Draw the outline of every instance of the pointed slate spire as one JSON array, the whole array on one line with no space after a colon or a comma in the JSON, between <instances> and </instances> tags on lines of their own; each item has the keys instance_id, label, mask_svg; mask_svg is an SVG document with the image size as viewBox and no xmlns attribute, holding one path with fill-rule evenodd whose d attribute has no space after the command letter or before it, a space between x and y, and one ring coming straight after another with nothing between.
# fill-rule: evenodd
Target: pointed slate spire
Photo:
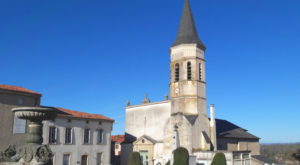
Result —
<instances>
[{"instance_id":1,"label":"pointed slate spire","mask_svg":"<svg viewBox=\"0 0 300 165\"><path fill-rule=\"evenodd\" d=\"M179 29L176 40L175 41L172 46L172 47L175 46L182 44L188 44L193 43L197 44L197 47L203 50L207 49L206 48L199 38L197 32L192 13L189 0L185 0L185 3L181 19L179 27Z\"/></svg>"}]
</instances>

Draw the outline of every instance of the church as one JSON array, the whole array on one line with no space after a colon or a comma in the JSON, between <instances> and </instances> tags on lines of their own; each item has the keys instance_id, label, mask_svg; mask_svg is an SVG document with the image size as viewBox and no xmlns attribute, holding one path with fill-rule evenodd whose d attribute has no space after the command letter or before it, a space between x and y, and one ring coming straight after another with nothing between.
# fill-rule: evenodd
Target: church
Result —
<instances>
[{"instance_id":1,"label":"church","mask_svg":"<svg viewBox=\"0 0 300 165\"><path fill-rule=\"evenodd\" d=\"M185 0L177 37L170 48L170 81L169 85L170 91L170 98L166 96L165 100L158 102L153 102L147 97L138 105L132 105L128 104L125 109L126 113L125 134L125 142L122 143L121 164L126 165L129 157L130 153L134 151L139 152L142 158L144 165L163 165L172 160L172 151L178 147L184 147L189 151L190 157L190 164L210 165L214 155L217 152L223 152L229 165L242 165L255 164L252 160L252 155L259 155L260 151L259 138L251 134L245 129L238 126L228 121L215 118L215 110L214 105L210 105L210 115L207 114L206 89L206 66L205 53L206 47L199 37L197 31L191 9L189 0Z\"/></svg>"}]
</instances>

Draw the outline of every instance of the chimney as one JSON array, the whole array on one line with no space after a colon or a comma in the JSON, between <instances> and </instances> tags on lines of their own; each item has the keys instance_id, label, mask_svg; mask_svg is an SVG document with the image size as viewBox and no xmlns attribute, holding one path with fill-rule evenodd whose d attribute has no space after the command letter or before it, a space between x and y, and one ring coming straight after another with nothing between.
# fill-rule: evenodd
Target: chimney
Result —
<instances>
[{"instance_id":1,"label":"chimney","mask_svg":"<svg viewBox=\"0 0 300 165\"><path fill-rule=\"evenodd\" d=\"M215 108L214 104L211 104L210 107L210 136L214 152L215 151L217 151L217 147L216 132L216 127L215 112Z\"/></svg>"},{"instance_id":2,"label":"chimney","mask_svg":"<svg viewBox=\"0 0 300 165\"><path fill-rule=\"evenodd\" d=\"M211 127L215 127L215 109L214 104L211 104L210 107L210 125Z\"/></svg>"}]
</instances>

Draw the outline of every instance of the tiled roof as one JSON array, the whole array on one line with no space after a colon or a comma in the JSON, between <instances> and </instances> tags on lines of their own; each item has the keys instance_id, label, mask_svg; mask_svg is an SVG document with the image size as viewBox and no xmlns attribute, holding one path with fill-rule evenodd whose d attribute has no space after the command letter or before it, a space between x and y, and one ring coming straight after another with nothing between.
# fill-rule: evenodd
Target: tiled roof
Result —
<instances>
[{"instance_id":1,"label":"tiled roof","mask_svg":"<svg viewBox=\"0 0 300 165\"><path fill-rule=\"evenodd\" d=\"M112 142L116 142L121 143L125 141L125 135L114 135L116 136L111 136L111 140Z\"/></svg>"},{"instance_id":2,"label":"tiled roof","mask_svg":"<svg viewBox=\"0 0 300 165\"><path fill-rule=\"evenodd\" d=\"M21 87L8 85L0 84L0 89L11 91L26 93L27 93L38 95L42 95L39 93L34 91Z\"/></svg>"},{"instance_id":3,"label":"tiled roof","mask_svg":"<svg viewBox=\"0 0 300 165\"><path fill-rule=\"evenodd\" d=\"M67 116L68 116L76 118L93 119L97 119L109 121L114 121L114 120L102 115L98 114L91 114L83 112L82 112L71 110L66 109L57 107L54 109L56 109L61 112L63 113L58 115Z\"/></svg>"}]
</instances>

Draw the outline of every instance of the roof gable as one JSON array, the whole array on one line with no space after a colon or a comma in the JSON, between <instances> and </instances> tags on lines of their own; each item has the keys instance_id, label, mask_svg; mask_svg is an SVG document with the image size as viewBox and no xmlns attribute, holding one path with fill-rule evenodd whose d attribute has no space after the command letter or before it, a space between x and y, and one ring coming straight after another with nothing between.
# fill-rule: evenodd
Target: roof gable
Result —
<instances>
[{"instance_id":1,"label":"roof gable","mask_svg":"<svg viewBox=\"0 0 300 165\"><path fill-rule=\"evenodd\" d=\"M152 145L156 143L157 143L157 141L146 135L143 135L143 136L139 138L133 143L134 145L139 144L152 144Z\"/></svg>"}]
</instances>

